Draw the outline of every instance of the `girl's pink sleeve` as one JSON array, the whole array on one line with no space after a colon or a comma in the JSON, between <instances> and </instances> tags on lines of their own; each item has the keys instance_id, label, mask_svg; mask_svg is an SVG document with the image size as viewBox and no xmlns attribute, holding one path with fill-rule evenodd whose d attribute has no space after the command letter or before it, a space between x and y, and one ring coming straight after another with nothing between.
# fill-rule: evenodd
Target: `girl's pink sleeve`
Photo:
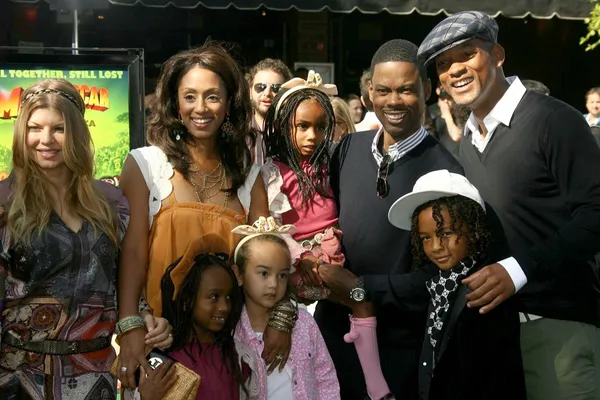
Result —
<instances>
[{"instance_id":1,"label":"girl's pink sleeve","mask_svg":"<svg viewBox=\"0 0 600 400\"><path fill-rule=\"evenodd\" d=\"M310 322L311 326L310 331L313 342L315 346L315 351L317 356L315 360L315 372L317 380L317 395L316 399L321 400L340 400L340 389L335 367L319 329L315 321L311 317Z\"/></svg>"},{"instance_id":2,"label":"girl's pink sleeve","mask_svg":"<svg viewBox=\"0 0 600 400\"><path fill-rule=\"evenodd\" d=\"M295 266L297 262L301 259L303 254L313 254L307 250L298 242L293 238L291 234L282 234L283 239L285 240L290 250L291 258L292 262L292 266Z\"/></svg>"}]
</instances>

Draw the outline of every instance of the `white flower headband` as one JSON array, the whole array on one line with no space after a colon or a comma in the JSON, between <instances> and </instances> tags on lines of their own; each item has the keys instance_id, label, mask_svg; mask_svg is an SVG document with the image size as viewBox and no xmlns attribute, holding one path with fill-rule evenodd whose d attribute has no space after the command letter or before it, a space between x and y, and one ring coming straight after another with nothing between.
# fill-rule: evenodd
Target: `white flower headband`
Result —
<instances>
[{"instance_id":1,"label":"white flower headband","mask_svg":"<svg viewBox=\"0 0 600 400\"><path fill-rule=\"evenodd\" d=\"M296 91L304 89L317 89L330 96L338 95L337 86L333 84L324 84L321 75L310 69L306 81L301 78L294 78L281 85L281 88L288 89L281 97L275 107L275 112L274 117L277 118L281 106L284 102L286 98Z\"/></svg>"},{"instance_id":2,"label":"white flower headband","mask_svg":"<svg viewBox=\"0 0 600 400\"><path fill-rule=\"evenodd\" d=\"M248 240L261 235L271 235L280 236L285 233L293 233L296 229L294 225L287 224L279 227L273 217L264 217L262 216L251 225L242 225L235 227L232 231L232 233L246 236L240 240L240 241L236 247L234 253L234 263L237 264L237 258L239 250Z\"/></svg>"}]
</instances>

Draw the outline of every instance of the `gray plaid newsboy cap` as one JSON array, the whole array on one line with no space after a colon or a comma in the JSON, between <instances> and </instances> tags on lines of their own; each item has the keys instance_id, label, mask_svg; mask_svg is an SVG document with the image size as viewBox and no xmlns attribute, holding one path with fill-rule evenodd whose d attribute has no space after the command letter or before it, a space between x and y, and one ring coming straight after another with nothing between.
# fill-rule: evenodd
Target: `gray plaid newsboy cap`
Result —
<instances>
[{"instance_id":1,"label":"gray plaid newsboy cap","mask_svg":"<svg viewBox=\"0 0 600 400\"><path fill-rule=\"evenodd\" d=\"M490 16L484 13L477 11L467 11L454 14L440 22L426 37L423 41L418 50L418 59L427 66L435 57L449 49L474 38L478 38L492 43L496 43L499 28L495 20Z\"/></svg>"}]
</instances>

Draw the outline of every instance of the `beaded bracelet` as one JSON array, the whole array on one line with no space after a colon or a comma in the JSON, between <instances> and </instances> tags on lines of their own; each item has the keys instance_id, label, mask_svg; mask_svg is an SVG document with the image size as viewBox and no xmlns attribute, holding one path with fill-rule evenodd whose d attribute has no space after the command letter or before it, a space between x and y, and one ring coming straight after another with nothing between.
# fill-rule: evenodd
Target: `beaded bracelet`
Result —
<instances>
[{"instance_id":1,"label":"beaded bracelet","mask_svg":"<svg viewBox=\"0 0 600 400\"><path fill-rule=\"evenodd\" d=\"M116 323L115 328L115 332L119 338L126 333L135 329L145 328L145 324L144 320L141 316L137 315L132 315L123 318Z\"/></svg>"},{"instance_id":2,"label":"beaded bracelet","mask_svg":"<svg viewBox=\"0 0 600 400\"><path fill-rule=\"evenodd\" d=\"M275 305L275 307L269 311L269 317L268 326L280 331L290 333L293 329L298 316L297 302L295 302L295 297L290 293L290 301L285 302L283 301Z\"/></svg>"}]
</instances>

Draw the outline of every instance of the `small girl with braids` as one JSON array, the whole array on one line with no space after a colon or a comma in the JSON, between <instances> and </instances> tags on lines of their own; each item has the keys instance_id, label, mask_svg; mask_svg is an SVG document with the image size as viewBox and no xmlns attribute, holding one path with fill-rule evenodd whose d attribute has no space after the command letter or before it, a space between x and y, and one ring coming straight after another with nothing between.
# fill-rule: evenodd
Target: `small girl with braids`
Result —
<instances>
[{"instance_id":1,"label":"small girl with braids","mask_svg":"<svg viewBox=\"0 0 600 400\"><path fill-rule=\"evenodd\" d=\"M261 170L267 189L270 213L280 225L294 225L296 229L291 236L285 236L290 247L293 269L289 279L299 298L310 301L332 298L317 272L318 265L322 263L343 266L345 258L341 250L341 231L337 229L338 211L329 182L329 151L335 126L335 116L329 95L338 94L335 85L324 84L319 74L310 71L307 80L295 78L283 84L266 116L265 124L267 159ZM381 371L376 334L376 317L363 318L356 314L351 320L352 331L345 340L349 343L354 342L367 384L367 392L372 400L390 399L389 388Z\"/></svg>"},{"instance_id":2,"label":"small girl with braids","mask_svg":"<svg viewBox=\"0 0 600 400\"><path fill-rule=\"evenodd\" d=\"M411 231L413 261L419 268L431 262L440 270L426 285L431 296L426 331L419 366L419 390L421 399L438 400L467 400L484 399L489 400L526 399L520 347L520 324L518 314L509 300L488 314L480 314L478 309L467 308L466 296L469 292L468 286L461 283L466 277L491 262L488 256L492 237L488 226L484 203L477 189L463 176L444 170L429 172L417 181L412 192L402 197L393 204L389 211L389 220L395 227Z\"/></svg>"},{"instance_id":3,"label":"small girl with braids","mask_svg":"<svg viewBox=\"0 0 600 400\"><path fill-rule=\"evenodd\" d=\"M243 305L243 296L233 271L228 262L228 255L224 253L208 253L206 249L228 251L228 244L216 234L206 234L191 242L184 255L167 268L161 282L163 308L163 316L173 325L173 343L168 352L169 356L201 376L201 382L196 396L196 400L236 400L240 399L259 400L258 356L247 344L234 340L234 331L239 321ZM147 390L140 384L141 399L161 399L162 392L156 388L147 384Z\"/></svg>"},{"instance_id":4,"label":"small girl with braids","mask_svg":"<svg viewBox=\"0 0 600 400\"><path fill-rule=\"evenodd\" d=\"M330 264L344 265L344 257L341 251L340 231L336 227L338 219L337 207L330 188L328 176L329 151L335 126L335 115L328 95L338 94L335 86L322 84L319 74L310 71L307 81L295 78L283 84L266 116L265 123L266 143L268 159L261 169L267 188L270 213L280 225L289 224L296 226L293 241L289 241L293 263L297 271L290 277L290 281L300 298L312 301L325 298L329 295L317 273L311 269L317 260Z\"/></svg>"}]
</instances>

